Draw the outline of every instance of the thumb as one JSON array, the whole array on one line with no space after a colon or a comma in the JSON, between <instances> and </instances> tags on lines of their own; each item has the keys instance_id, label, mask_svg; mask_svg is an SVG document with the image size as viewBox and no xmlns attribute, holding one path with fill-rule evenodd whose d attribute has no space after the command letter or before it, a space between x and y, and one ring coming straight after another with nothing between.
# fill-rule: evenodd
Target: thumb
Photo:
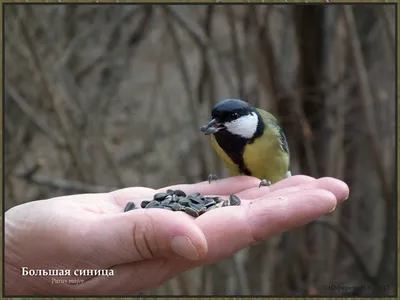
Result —
<instances>
[{"instance_id":1,"label":"thumb","mask_svg":"<svg viewBox=\"0 0 400 300\"><path fill-rule=\"evenodd\" d=\"M174 212L153 208L151 209L139 209L128 212L111 215L103 215L99 217L96 226L90 226L95 232L90 235L90 242L92 250L91 253L96 253L96 257L92 257L98 264L106 267L149 259L168 257L174 258L181 257L191 260L201 260L205 258L207 251L207 242L203 233L190 216L180 212Z\"/></svg>"}]
</instances>

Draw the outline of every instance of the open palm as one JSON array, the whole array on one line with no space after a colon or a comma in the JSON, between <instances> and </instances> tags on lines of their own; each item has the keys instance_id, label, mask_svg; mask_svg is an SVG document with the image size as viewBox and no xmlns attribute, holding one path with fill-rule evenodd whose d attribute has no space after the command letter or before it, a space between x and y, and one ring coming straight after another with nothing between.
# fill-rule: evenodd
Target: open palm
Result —
<instances>
[{"instance_id":1,"label":"open palm","mask_svg":"<svg viewBox=\"0 0 400 300\"><path fill-rule=\"evenodd\" d=\"M341 181L331 178L316 179L305 176L294 176L267 187L258 188L259 180L251 177L234 177L211 183L206 182L190 185L178 185L157 190L140 187L128 188L104 194L83 194L33 202L12 208L5 215L5 235L6 295L44 294L51 295L131 295L156 286L188 269L215 262L230 256L237 251L274 235L309 222L333 210L336 205L348 197L349 191L347 185ZM242 200L241 206L224 207L212 210L195 219L182 212L175 212L159 209L138 209L123 213L126 202L135 201L138 207L142 200L151 200L154 193L170 188L182 190L188 193L200 192L205 195L227 197L232 194L238 195ZM71 270L70 276L21 276L21 267L45 270ZM109 269L112 276L90 276L78 270L96 270ZM77 279L81 284L72 284L68 279Z\"/></svg>"}]
</instances>

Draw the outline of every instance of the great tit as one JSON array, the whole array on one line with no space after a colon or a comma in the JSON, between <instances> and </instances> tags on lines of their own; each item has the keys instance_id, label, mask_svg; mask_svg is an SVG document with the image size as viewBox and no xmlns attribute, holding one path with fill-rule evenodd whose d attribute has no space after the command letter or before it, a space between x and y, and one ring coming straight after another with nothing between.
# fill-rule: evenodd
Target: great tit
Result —
<instances>
[{"instance_id":1,"label":"great tit","mask_svg":"<svg viewBox=\"0 0 400 300\"><path fill-rule=\"evenodd\" d=\"M215 105L211 113L212 119L207 125L201 127L201 131L207 135L211 134L211 143L214 149L225 164L231 176L246 175L255 177L261 179L260 186L269 185L292 175L289 169L290 154L288 144L285 136L275 117L271 114L265 111L255 107L244 101L236 99L226 99ZM217 176L211 174L208 180L217 179Z\"/></svg>"}]
</instances>

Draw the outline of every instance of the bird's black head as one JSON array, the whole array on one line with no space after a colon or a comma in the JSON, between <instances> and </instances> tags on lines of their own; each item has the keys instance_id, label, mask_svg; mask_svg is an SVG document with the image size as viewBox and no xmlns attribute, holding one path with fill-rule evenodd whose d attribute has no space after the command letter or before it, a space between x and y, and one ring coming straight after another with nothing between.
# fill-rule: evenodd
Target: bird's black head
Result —
<instances>
[{"instance_id":1,"label":"bird's black head","mask_svg":"<svg viewBox=\"0 0 400 300\"><path fill-rule=\"evenodd\" d=\"M211 113L212 119L209 123L201 128L202 131L207 134L214 134L221 131L227 131L234 135L236 135L250 140L254 135L257 129L259 120L258 115L254 107L247 103L247 102L236 99L226 99L215 105Z\"/></svg>"},{"instance_id":2,"label":"bird's black head","mask_svg":"<svg viewBox=\"0 0 400 300\"><path fill-rule=\"evenodd\" d=\"M249 115L253 111L253 107L251 105L244 101L236 99L226 99L216 104L213 109L211 113L212 118L217 120L220 123L230 122L244 116Z\"/></svg>"}]
</instances>

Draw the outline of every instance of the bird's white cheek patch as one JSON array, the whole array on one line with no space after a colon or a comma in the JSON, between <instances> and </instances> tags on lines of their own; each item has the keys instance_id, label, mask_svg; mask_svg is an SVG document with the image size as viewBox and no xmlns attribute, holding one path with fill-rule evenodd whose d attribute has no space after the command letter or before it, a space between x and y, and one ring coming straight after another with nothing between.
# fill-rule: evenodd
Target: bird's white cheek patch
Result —
<instances>
[{"instance_id":1,"label":"bird's white cheek patch","mask_svg":"<svg viewBox=\"0 0 400 300\"><path fill-rule=\"evenodd\" d=\"M251 139L254 135L256 131L258 124L258 116L254 112L249 115L243 116L234 121L228 122L224 124L229 132L233 134L241 136L241 137Z\"/></svg>"}]
</instances>

